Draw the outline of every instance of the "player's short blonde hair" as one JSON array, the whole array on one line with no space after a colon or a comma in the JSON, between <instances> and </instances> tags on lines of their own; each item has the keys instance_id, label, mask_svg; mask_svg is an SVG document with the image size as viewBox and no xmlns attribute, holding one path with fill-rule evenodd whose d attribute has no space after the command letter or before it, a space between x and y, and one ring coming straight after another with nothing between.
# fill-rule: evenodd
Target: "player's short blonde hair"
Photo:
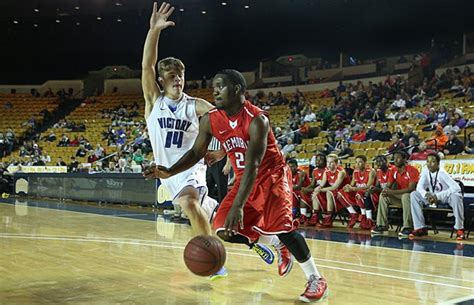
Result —
<instances>
[{"instance_id":1,"label":"player's short blonde hair","mask_svg":"<svg viewBox=\"0 0 474 305\"><path fill-rule=\"evenodd\" d=\"M168 57L163 59L158 62L158 75L162 77L165 72L175 69L180 72L184 72L185 68L184 63L180 60L176 58L172 57Z\"/></svg>"},{"instance_id":2,"label":"player's short blonde hair","mask_svg":"<svg viewBox=\"0 0 474 305\"><path fill-rule=\"evenodd\" d=\"M336 160L337 162L338 158L338 155L337 155L333 153L332 153L328 155L327 155L326 159L327 159L331 158Z\"/></svg>"}]
</instances>

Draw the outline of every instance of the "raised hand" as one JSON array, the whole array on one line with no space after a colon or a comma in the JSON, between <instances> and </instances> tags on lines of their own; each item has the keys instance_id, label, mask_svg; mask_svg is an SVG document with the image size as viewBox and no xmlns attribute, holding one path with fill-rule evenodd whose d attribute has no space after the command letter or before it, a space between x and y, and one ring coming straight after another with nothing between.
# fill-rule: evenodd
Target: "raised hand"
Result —
<instances>
[{"instance_id":1,"label":"raised hand","mask_svg":"<svg viewBox=\"0 0 474 305\"><path fill-rule=\"evenodd\" d=\"M163 2L160 7L161 8L157 9L157 2L154 2L152 16L151 14L150 23L150 29L153 30L161 30L165 29L170 26L174 26L176 24L172 21L168 21L169 16L173 13L174 9L169 3Z\"/></svg>"}]
</instances>

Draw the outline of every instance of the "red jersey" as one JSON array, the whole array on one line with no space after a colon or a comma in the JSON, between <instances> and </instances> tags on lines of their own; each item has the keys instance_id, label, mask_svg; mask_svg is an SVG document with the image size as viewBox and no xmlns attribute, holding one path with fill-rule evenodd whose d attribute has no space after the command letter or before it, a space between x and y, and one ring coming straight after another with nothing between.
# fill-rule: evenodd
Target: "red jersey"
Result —
<instances>
[{"instance_id":1,"label":"red jersey","mask_svg":"<svg viewBox=\"0 0 474 305\"><path fill-rule=\"evenodd\" d=\"M320 168L316 167L313 171L313 178L314 178L316 182L316 186L320 185L320 183L323 177L324 173L327 169L326 167L322 168Z\"/></svg>"},{"instance_id":2,"label":"red jersey","mask_svg":"<svg viewBox=\"0 0 474 305\"><path fill-rule=\"evenodd\" d=\"M355 169L353 173L355 184L356 187L366 187L368 183L369 177L371 172L371 168L366 168L365 170L361 171L359 169Z\"/></svg>"},{"instance_id":3,"label":"red jersey","mask_svg":"<svg viewBox=\"0 0 474 305\"><path fill-rule=\"evenodd\" d=\"M388 168L386 173L384 173L381 169L377 169L376 176L377 180L382 188L384 188L387 184L390 176L392 176L393 177L396 171L396 167L395 167L392 165L388 165Z\"/></svg>"},{"instance_id":4,"label":"red jersey","mask_svg":"<svg viewBox=\"0 0 474 305\"><path fill-rule=\"evenodd\" d=\"M332 186L337 180L339 173L340 172L345 171L345 169L339 166L338 166L334 172L330 171L328 168L325 173L326 173L327 183ZM340 188L342 188L344 185L349 184L349 178L347 174L346 175L343 181L339 187Z\"/></svg>"},{"instance_id":5,"label":"red jersey","mask_svg":"<svg viewBox=\"0 0 474 305\"><path fill-rule=\"evenodd\" d=\"M249 133L249 127L253 118L261 114L267 115L267 113L252 104L246 100L240 112L233 116L228 116L225 111L215 108L209 111L209 118L212 134L221 144L230 159L236 176L236 180L239 181L244 171L245 165L245 156L250 138ZM274 172L286 165L282 154L278 148L277 143L272 130L270 130L266 139L267 147L265 154L258 170L257 179L270 172Z\"/></svg>"},{"instance_id":6,"label":"red jersey","mask_svg":"<svg viewBox=\"0 0 474 305\"><path fill-rule=\"evenodd\" d=\"M414 183L418 183L420 173L419 173L418 169L411 165L407 164L405 168L404 172L400 172L395 166L395 169L394 174L389 176L388 182L391 183L396 182L397 184L398 189L404 189L408 188L410 182Z\"/></svg>"},{"instance_id":7,"label":"red jersey","mask_svg":"<svg viewBox=\"0 0 474 305\"><path fill-rule=\"evenodd\" d=\"M292 174L292 180L293 186L299 185L298 184L299 180L299 176L302 171L304 174L304 179L301 187L305 187L309 186L311 182L308 174L305 172L299 169L295 175Z\"/></svg>"}]
</instances>

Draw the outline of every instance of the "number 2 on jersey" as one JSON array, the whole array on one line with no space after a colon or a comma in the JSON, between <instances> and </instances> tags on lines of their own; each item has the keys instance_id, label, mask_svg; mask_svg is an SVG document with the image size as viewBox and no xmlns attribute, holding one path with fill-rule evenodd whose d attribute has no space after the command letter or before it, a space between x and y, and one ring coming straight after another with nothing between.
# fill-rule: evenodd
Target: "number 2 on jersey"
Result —
<instances>
[{"instance_id":1,"label":"number 2 on jersey","mask_svg":"<svg viewBox=\"0 0 474 305\"><path fill-rule=\"evenodd\" d=\"M244 154L240 152L235 152L236 162L236 166L241 169L245 168L245 165Z\"/></svg>"},{"instance_id":2,"label":"number 2 on jersey","mask_svg":"<svg viewBox=\"0 0 474 305\"><path fill-rule=\"evenodd\" d=\"M170 148L172 144L177 146L177 148L181 148L183 140L183 131L168 131L167 134L165 144L165 148Z\"/></svg>"}]
</instances>

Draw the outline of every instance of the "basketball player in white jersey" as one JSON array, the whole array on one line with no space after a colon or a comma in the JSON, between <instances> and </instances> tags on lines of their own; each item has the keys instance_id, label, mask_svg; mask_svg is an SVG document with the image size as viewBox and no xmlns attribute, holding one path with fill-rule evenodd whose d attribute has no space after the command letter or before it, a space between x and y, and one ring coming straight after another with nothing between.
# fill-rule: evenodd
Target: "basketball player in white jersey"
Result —
<instances>
[{"instance_id":1,"label":"basketball player in white jersey","mask_svg":"<svg viewBox=\"0 0 474 305\"><path fill-rule=\"evenodd\" d=\"M178 59L170 57L158 61L158 80L163 90L161 92L156 81L156 70L158 42L161 31L170 26L174 26L174 22L167 20L174 10L169 4L163 3L157 11L157 3L154 3L153 11L150 21L150 28L145 42L142 65L142 85L145 101L145 116L152 146L155 162L159 165L171 166L186 152L191 148L198 134L199 117L208 112L213 106L205 100L188 96L183 91L185 82L184 75L185 68L183 63ZM206 166L202 160L197 164L178 176L160 180L170 192L172 196L174 204L179 204L190 221L194 233L198 235L211 235L209 220L217 205L216 201L206 197L207 192L206 181Z\"/></svg>"}]
</instances>

